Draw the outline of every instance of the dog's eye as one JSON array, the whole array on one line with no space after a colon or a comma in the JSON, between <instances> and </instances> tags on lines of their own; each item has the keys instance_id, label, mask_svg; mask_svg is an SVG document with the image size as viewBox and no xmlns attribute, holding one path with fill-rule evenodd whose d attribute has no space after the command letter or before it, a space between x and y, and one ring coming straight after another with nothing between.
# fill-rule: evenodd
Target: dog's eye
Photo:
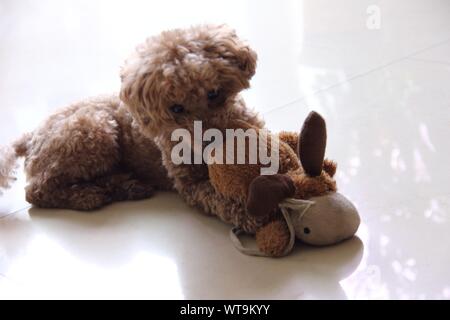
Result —
<instances>
[{"instance_id":1,"label":"dog's eye","mask_svg":"<svg viewBox=\"0 0 450 320\"><path fill-rule=\"evenodd\" d=\"M305 228L304 229L304 233L306 234L310 234L311 232L311 230L307 227Z\"/></svg>"},{"instance_id":2,"label":"dog's eye","mask_svg":"<svg viewBox=\"0 0 450 320\"><path fill-rule=\"evenodd\" d=\"M214 100L220 95L220 91L216 90L212 90L214 91L209 91L207 94L208 100Z\"/></svg>"},{"instance_id":3,"label":"dog's eye","mask_svg":"<svg viewBox=\"0 0 450 320\"><path fill-rule=\"evenodd\" d=\"M170 110L174 113L178 113L177 114L183 113L185 109L184 106L177 104L170 106Z\"/></svg>"}]
</instances>

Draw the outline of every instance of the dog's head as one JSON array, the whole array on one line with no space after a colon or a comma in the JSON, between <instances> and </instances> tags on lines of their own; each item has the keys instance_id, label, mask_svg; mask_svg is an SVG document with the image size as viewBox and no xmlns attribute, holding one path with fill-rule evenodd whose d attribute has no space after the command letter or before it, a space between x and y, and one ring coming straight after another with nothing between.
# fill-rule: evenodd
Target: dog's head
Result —
<instances>
[{"instance_id":1,"label":"dog's head","mask_svg":"<svg viewBox=\"0 0 450 320\"><path fill-rule=\"evenodd\" d=\"M192 126L193 121L199 120L207 123L226 114L227 109L240 91L249 87L249 81L255 73L257 55L245 42L238 38L235 31L224 25L204 25L183 29L177 29L164 32L158 36L152 37L138 47L135 52L126 62L121 71L122 85L120 96L122 100L128 107L146 134L153 136L159 135L164 131L182 127L188 128Z\"/></svg>"}]
</instances>

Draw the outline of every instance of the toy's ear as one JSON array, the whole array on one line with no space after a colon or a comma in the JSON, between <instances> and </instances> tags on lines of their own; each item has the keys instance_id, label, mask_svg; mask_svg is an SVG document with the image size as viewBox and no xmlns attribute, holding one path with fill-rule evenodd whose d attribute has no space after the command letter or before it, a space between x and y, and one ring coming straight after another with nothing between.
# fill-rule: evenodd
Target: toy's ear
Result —
<instances>
[{"instance_id":1,"label":"toy's ear","mask_svg":"<svg viewBox=\"0 0 450 320\"><path fill-rule=\"evenodd\" d=\"M267 175L259 176L252 181L249 187L247 202L246 206L248 214L255 217L263 217L268 216L279 208L278 206L280 202L287 198L295 196L295 187L293 181L289 176L281 174L276 174L274 175Z\"/></svg>"},{"instance_id":2,"label":"toy's ear","mask_svg":"<svg viewBox=\"0 0 450 320\"><path fill-rule=\"evenodd\" d=\"M326 125L325 121L321 115L313 111L308 116L304 123L301 131L297 149L297 153L300 159L303 168L306 174L313 177L318 176L322 173L327 138Z\"/></svg>"}]
</instances>

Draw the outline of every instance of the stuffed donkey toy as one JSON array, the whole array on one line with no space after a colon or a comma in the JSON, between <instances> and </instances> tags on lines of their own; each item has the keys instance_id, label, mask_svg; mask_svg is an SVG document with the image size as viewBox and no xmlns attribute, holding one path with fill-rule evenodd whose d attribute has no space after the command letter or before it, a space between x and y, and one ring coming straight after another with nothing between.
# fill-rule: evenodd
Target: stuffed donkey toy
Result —
<instances>
[{"instance_id":1,"label":"stuffed donkey toy","mask_svg":"<svg viewBox=\"0 0 450 320\"><path fill-rule=\"evenodd\" d=\"M261 164L212 164L208 166L210 179L215 189L226 198L242 198L246 206L247 217L240 217L231 234L232 239L238 249L247 254L277 257L287 255L292 251L296 238L309 245L331 245L352 237L356 232L360 223L360 218L356 209L348 199L336 192L336 183L333 177L336 171L336 164L324 158L326 145L326 125L324 120L317 112L311 112L305 121L300 135L289 133L281 133L278 146L280 163L279 173L274 175L260 175ZM244 231L256 235L258 250L247 249L242 246L238 235ZM235 126L246 129L253 127L243 122L239 122ZM275 137L267 135L267 143ZM260 131L255 127L256 135L260 135ZM255 227L249 229L249 224Z\"/></svg>"}]
</instances>

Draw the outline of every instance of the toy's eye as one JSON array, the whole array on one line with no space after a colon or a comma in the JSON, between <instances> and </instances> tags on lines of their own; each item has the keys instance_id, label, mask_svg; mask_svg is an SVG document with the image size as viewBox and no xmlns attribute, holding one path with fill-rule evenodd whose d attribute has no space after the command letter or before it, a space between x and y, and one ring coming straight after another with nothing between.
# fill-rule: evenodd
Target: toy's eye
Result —
<instances>
[{"instance_id":1,"label":"toy's eye","mask_svg":"<svg viewBox=\"0 0 450 320\"><path fill-rule=\"evenodd\" d=\"M310 234L311 230L308 228L304 228L304 233L306 234Z\"/></svg>"},{"instance_id":2,"label":"toy's eye","mask_svg":"<svg viewBox=\"0 0 450 320\"><path fill-rule=\"evenodd\" d=\"M207 95L209 101L217 99L220 94L220 91L216 90L212 90L214 91L209 91Z\"/></svg>"},{"instance_id":3,"label":"toy's eye","mask_svg":"<svg viewBox=\"0 0 450 320\"><path fill-rule=\"evenodd\" d=\"M170 106L170 110L174 113L178 113L177 114L183 113L185 109L184 106L177 104Z\"/></svg>"}]
</instances>

